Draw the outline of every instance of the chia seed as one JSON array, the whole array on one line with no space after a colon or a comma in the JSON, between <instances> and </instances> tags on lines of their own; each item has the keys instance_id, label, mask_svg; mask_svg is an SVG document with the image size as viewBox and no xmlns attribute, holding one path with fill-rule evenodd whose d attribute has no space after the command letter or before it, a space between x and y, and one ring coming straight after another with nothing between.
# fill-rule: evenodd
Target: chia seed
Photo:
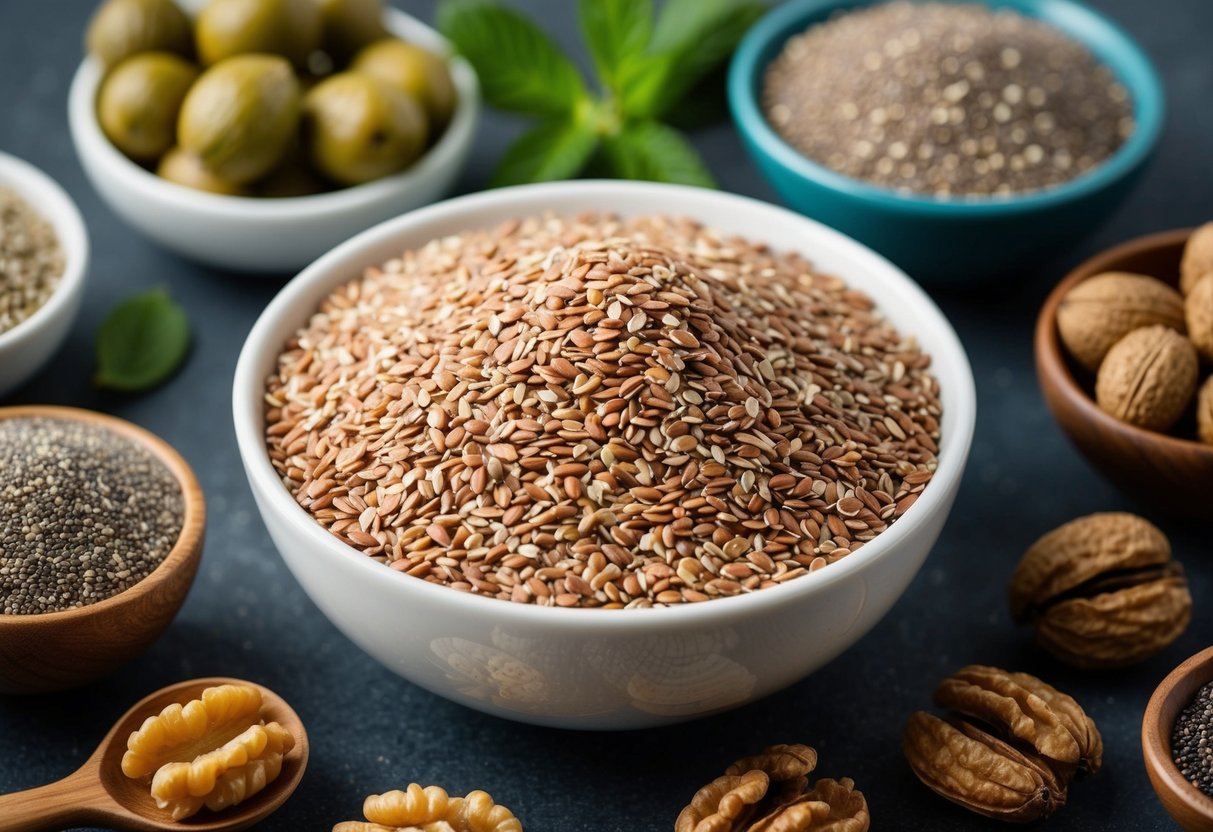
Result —
<instances>
[{"instance_id":1,"label":"chia seed","mask_svg":"<svg viewBox=\"0 0 1213 832\"><path fill-rule=\"evenodd\" d=\"M1092 170L1113 155L1133 131L1132 103L1125 88L1085 47L1049 25L1008 10L993 10L980 4L914 3L897 1L845 13L791 38L766 72L761 102L769 123L786 141L810 158L842 174L903 192L942 197L1008 195L1057 186Z\"/></svg>"},{"instance_id":2,"label":"chia seed","mask_svg":"<svg viewBox=\"0 0 1213 832\"><path fill-rule=\"evenodd\" d=\"M104 427L69 419L14 417L0 421L0 614L23 615L56 612L92 604L123 592L149 575L173 548L183 524L184 497L173 473L147 449Z\"/></svg>"},{"instance_id":3,"label":"chia seed","mask_svg":"<svg viewBox=\"0 0 1213 832\"><path fill-rule=\"evenodd\" d=\"M0 335L13 328L32 315L48 301L58 284L64 269L64 256L52 227L29 207L22 198L10 190L0 188Z\"/></svg>"},{"instance_id":4,"label":"chia seed","mask_svg":"<svg viewBox=\"0 0 1213 832\"><path fill-rule=\"evenodd\" d=\"M1193 700L1181 711L1176 720L1171 739L1172 759L1184 778L1206 795L1213 797L1213 740L1210 736L1213 731L1213 682L1200 688Z\"/></svg>"}]
</instances>

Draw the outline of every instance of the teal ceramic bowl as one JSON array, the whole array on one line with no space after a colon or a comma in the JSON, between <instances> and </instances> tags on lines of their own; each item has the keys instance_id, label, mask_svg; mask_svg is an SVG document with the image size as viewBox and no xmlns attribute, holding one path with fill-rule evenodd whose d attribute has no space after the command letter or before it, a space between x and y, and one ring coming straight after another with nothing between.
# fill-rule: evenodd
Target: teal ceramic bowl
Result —
<instances>
[{"instance_id":1,"label":"teal ceramic bowl","mask_svg":"<svg viewBox=\"0 0 1213 832\"><path fill-rule=\"evenodd\" d=\"M1058 187L1019 196L950 199L902 194L839 174L809 159L785 142L764 119L759 100L765 70L791 37L843 10L874 4L872 0L790 0L765 15L742 40L729 68L728 89L731 111L746 148L766 179L792 208L851 236L882 253L922 283L963 285L997 275L1009 275L1077 240L1107 218L1127 195L1157 143L1164 118L1164 96L1160 80L1146 55L1121 29L1100 14L1073 0L985 0L991 7L1011 9L1052 25L1082 43L1111 69L1130 92L1137 129L1112 158L1086 174Z\"/></svg>"}]
</instances>

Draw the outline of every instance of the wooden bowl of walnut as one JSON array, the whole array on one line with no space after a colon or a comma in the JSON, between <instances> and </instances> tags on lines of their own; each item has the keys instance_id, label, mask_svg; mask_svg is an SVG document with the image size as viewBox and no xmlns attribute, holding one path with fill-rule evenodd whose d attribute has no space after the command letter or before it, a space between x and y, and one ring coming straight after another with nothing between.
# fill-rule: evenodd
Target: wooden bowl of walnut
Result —
<instances>
[{"instance_id":1,"label":"wooden bowl of walnut","mask_svg":"<svg viewBox=\"0 0 1213 832\"><path fill-rule=\"evenodd\" d=\"M1141 739L1144 761L1148 776L1159 799L1168 813L1186 832L1211 832L1213 828L1213 800L1187 781L1172 760L1171 738L1177 716L1196 695L1199 689L1213 680L1213 646L1191 657L1170 673L1156 689L1148 703L1143 719Z\"/></svg>"},{"instance_id":2,"label":"wooden bowl of walnut","mask_svg":"<svg viewBox=\"0 0 1213 832\"><path fill-rule=\"evenodd\" d=\"M1096 255L1073 270L1049 295L1038 318L1035 336L1035 354L1038 380L1054 418L1091 464L1128 495L1166 512L1213 520L1213 446L1196 441L1194 406L1170 433L1153 432L1123 422L1101 409L1094 399L1094 375L1071 358L1061 343L1056 317L1063 298L1079 283L1106 272L1126 272L1152 276L1176 287L1179 282L1181 256L1191 230L1175 230L1137 238Z\"/></svg>"}]
</instances>

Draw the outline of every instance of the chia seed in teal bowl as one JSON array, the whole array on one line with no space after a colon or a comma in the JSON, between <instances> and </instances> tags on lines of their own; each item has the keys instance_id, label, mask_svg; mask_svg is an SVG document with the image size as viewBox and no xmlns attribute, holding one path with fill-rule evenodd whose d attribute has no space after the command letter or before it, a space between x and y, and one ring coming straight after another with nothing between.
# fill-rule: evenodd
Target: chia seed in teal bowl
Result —
<instances>
[{"instance_id":1,"label":"chia seed in teal bowl","mask_svg":"<svg viewBox=\"0 0 1213 832\"><path fill-rule=\"evenodd\" d=\"M941 197L917 192L909 193L846 175L812 159L787 142L769 123L760 103L766 71L792 38L842 12L876 4L867 0L790 0L773 9L752 28L740 45L729 68L728 91L731 111L746 148L764 176L791 208L840 230L879 251L923 283L965 285L990 277L1011 275L1073 243L1100 224L1126 198L1158 141L1164 117L1164 95L1158 75L1142 50L1114 23L1076 0L986 0L984 6L1008 10L1044 22L1085 47L1128 90L1135 129L1110 157L1073 179L1041 190L990 196L962 195Z\"/></svg>"}]
</instances>

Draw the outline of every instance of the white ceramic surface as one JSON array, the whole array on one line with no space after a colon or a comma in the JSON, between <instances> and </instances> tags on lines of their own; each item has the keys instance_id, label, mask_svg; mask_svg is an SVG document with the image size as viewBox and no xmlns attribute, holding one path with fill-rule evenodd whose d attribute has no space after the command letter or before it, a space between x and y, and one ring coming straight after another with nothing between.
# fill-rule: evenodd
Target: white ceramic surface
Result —
<instances>
[{"instance_id":1,"label":"white ceramic surface","mask_svg":"<svg viewBox=\"0 0 1213 832\"><path fill-rule=\"evenodd\" d=\"M456 56L449 65L458 96L456 111L444 134L422 159L400 174L330 193L296 198L268 199L214 195L167 182L123 156L102 133L95 114L96 92L102 76L101 64L89 57L82 62L73 79L68 104L69 126L76 151L90 180L111 208L139 231L169 249L207 264L242 272L279 273L296 271L341 241L381 221L432 202L448 194L464 166L473 139L480 106L479 84L470 65ZM435 31L403 12L388 8L384 20L393 34L439 53L449 50L445 40Z\"/></svg>"},{"instance_id":2,"label":"white ceramic surface","mask_svg":"<svg viewBox=\"0 0 1213 832\"><path fill-rule=\"evenodd\" d=\"M974 431L975 401L973 378L964 350L947 320L921 289L887 261L852 240L790 211L731 194L668 185L583 181L510 188L454 199L381 224L335 249L302 272L277 295L252 329L241 355L234 380L234 418L241 456L260 512L282 557L317 605L351 639L390 669L437 694L491 713L533 723L575 728L625 729L675 722L739 705L789 685L833 658L874 626L907 587L939 535L958 488ZM363 269L437 237L546 211L570 214L591 210L629 214L646 212L693 216L720 230L802 252L819 266L872 295L904 334L915 334L930 355L942 388L942 438L938 473L913 507L885 533L844 560L775 588L683 607L630 610L540 608L473 596L397 573L339 542L297 505L276 476L263 446L263 391L282 346L333 288L358 276Z\"/></svg>"},{"instance_id":3,"label":"white ceramic surface","mask_svg":"<svg viewBox=\"0 0 1213 832\"><path fill-rule=\"evenodd\" d=\"M64 273L49 300L30 317L0 335L0 395L4 395L24 382L46 363L63 341L76 317L82 296L89 255L89 241L84 223L74 202L56 182L37 168L16 157L0 152L0 186L18 194L53 227L65 256Z\"/></svg>"}]
</instances>

